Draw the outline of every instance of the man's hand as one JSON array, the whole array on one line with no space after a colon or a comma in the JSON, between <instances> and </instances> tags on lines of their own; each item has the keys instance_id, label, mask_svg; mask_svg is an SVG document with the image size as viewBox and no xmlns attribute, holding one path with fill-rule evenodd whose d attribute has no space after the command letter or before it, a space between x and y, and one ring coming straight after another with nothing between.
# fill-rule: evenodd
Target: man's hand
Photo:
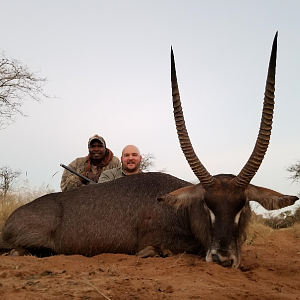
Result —
<instances>
[{"instance_id":1,"label":"man's hand","mask_svg":"<svg viewBox=\"0 0 300 300\"><path fill-rule=\"evenodd\" d=\"M88 172L86 177L87 177L91 180L97 183L99 179L99 175L97 175L92 172Z\"/></svg>"},{"instance_id":2,"label":"man's hand","mask_svg":"<svg viewBox=\"0 0 300 300\"><path fill-rule=\"evenodd\" d=\"M86 172L82 173L80 173L84 176L88 178L96 183L98 183L99 176L94 174L93 172L84 173ZM80 181L84 184L87 185L89 182L88 181L84 179L79 177Z\"/></svg>"}]
</instances>

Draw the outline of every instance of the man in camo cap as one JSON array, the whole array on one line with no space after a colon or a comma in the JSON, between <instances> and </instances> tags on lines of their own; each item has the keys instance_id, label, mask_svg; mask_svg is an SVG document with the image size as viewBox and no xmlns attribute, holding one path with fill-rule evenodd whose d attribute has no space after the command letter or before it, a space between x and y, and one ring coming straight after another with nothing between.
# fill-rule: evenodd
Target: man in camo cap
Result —
<instances>
[{"instance_id":1,"label":"man in camo cap","mask_svg":"<svg viewBox=\"0 0 300 300\"><path fill-rule=\"evenodd\" d=\"M119 159L113 155L112 151L106 147L106 143L103 137L96 134L89 139L88 144L88 148L89 152L88 156L84 157L77 158L68 165L68 167L92 180L97 183L102 171L118 167L121 165ZM69 190L83 186L88 184L87 181L72 173L67 170L64 170L61 181L61 189L63 192Z\"/></svg>"}]
</instances>

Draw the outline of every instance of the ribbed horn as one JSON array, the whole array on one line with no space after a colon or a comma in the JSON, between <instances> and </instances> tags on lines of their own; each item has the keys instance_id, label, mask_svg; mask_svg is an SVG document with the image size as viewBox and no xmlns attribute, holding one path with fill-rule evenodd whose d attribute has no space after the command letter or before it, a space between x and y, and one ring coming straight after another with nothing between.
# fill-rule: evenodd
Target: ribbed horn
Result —
<instances>
[{"instance_id":1,"label":"ribbed horn","mask_svg":"<svg viewBox=\"0 0 300 300\"><path fill-rule=\"evenodd\" d=\"M268 147L270 139L272 126L274 103L275 79L276 68L277 40L278 32L276 32L273 43L270 59L268 72L265 91L265 96L264 101L261 121L260 128L256 143L252 153L249 159L241 171L238 175L234 180L236 185L243 187L247 186L255 175L261 164Z\"/></svg>"},{"instance_id":2,"label":"ribbed horn","mask_svg":"<svg viewBox=\"0 0 300 300\"><path fill-rule=\"evenodd\" d=\"M175 64L174 56L172 46L171 49L171 74L172 92L174 115L177 132L181 148L191 168L203 186L208 186L213 185L214 179L211 175L202 164L195 153L188 134L185 123L183 112L182 110L180 97L177 80Z\"/></svg>"}]
</instances>

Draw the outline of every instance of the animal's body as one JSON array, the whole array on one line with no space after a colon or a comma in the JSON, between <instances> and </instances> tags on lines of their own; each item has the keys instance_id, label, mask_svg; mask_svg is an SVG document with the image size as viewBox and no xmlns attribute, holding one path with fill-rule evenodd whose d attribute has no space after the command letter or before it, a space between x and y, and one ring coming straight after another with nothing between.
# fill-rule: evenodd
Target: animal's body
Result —
<instances>
[{"instance_id":1,"label":"animal's body","mask_svg":"<svg viewBox=\"0 0 300 300\"><path fill-rule=\"evenodd\" d=\"M35 200L19 208L9 217L3 230L2 236L8 248L25 249L31 253L42 255L46 253L80 254L90 256L105 252L135 254L148 246L153 246L158 252L167 249L173 253L177 253L186 251L197 254L204 250L203 245L195 237L191 230L189 215L186 211L182 210L176 213L174 208L158 202L157 197L191 184L170 175L162 173L142 173L102 184L88 186L66 192L49 194Z\"/></svg>"}]
</instances>

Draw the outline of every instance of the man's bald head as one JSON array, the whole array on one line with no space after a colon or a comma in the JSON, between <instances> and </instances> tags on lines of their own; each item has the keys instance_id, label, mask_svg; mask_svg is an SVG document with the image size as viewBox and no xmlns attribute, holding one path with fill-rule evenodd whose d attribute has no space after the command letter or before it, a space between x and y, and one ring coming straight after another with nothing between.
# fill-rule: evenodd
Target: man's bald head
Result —
<instances>
[{"instance_id":1,"label":"man's bald head","mask_svg":"<svg viewBox=\"0 0 300 300\"><path fill-rule=\"evenodd\" d=\"M132 145L128 145L123 149L121 158L122 166L123 171L128 175L138 173L140 169L140 165L142 157L141 157L139 149L136 146Z\"/></svg>"}]
</instances>

